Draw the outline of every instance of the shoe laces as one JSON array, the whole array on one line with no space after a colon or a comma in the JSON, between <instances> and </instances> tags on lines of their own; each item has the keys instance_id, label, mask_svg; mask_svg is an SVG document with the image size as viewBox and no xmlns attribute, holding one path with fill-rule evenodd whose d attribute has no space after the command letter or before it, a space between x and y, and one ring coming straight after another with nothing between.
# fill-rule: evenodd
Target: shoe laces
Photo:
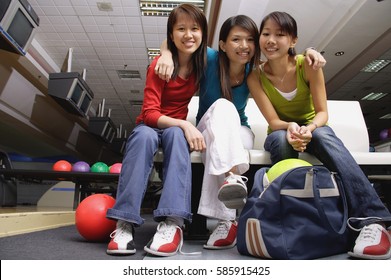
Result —
<instances>
[{"instance_id":1,"label":"shoe laces","mask_svg":"<svg viewBox=\"0 0 391 280\"><path fill-rule=\"evenodd\" d=\"M234 172L229 172L229 174L227 178L228 181L230 178L238 180L239 179L245 183L248 181L248 178L244 176L236 174L232 173Z\"/></svg>"},{"instance_id":2,"label":"shoe laces","mask_svg":"<svg viewBox=\"0 0 391 280\"><path fill-rule=\"evenodd\" d=\"M110 238L114 239L115 242L122 240L124 240L129 241L133 239L133 226L132 224L127 222L122 221L120 222L119 222L116 229L110 234Z\"/></svg>"},{"instance_id":3,"label":"shoe laces","mask_svg":"<svg viewBox=\"0 0 391 280\"><path fill-rule=\"evenodd\" d=\"M170 221L163 221L158 224L158 226L155 235L156 236L160 238L169 242L173 239L173 235L175 235L177 229L179 229L180 233L180 241L178 251L180 254L187 255L197 255L202 253L200 252L184 252L182 251L183 241L183 234L182 230L179 226L174 223Z\"/></svg>"},{"instance_id":4,"label":"shoe laces","mask_svg":"<svg viewBox=\"0 0 391 280\"><path fill-rule=\"evenodd\" d=\"M379 233L381 233L381 226L376 224L372 224L374 225L364 226L359 235L357 239L358 242L372 243L376 240Z\"/></svg>"},{"instance_id":5,"label":"shoe laces","mask_svg":"<svg viewBox=\"0 0 391 280\"><path fill-rule=\"evenodd\" d=\"M214 231L212 232L212 236L225 237L227 236L230 229L231 225L232 222L228 221L220 221Z\"/></svg>"},{"instance_id":6,"label":"shoe laces","mask_svg":"<svg viewBox=\"0 0 391 280\"><path fill-rule=\"evenodd\" d=\"M347 220L347 224L350 229L354 231L359 232L364 228L362 227L354 227L351 223L355 221L363 221L370 220L374 222L376 221L381 222L382 220L382 218L373 216L374 217L359 218L361 217L351 217Z\"/></svg>"},{"instance_id":7,"label":"shoe laces","mask_svg":"<svg viewBox=\"0 0 391 280\"><path fill-rule=\"evenodd\" d=\"M177 227L180 231L182 231L180 227L171 222L167 221L164 221L159 223L155 235L164 240L168 241L172 240L173 235L177 232L176 231Z\"/></svg>"}]
</instances>

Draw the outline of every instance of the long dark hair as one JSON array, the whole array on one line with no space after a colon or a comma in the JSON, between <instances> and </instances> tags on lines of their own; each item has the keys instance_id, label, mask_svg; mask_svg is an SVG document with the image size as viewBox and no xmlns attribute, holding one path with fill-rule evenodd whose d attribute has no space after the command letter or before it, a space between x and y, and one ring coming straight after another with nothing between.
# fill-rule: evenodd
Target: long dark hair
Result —
<instances>
[{"instance_id":1,"label":"long dark hair","mask_svg":"<svg viewBox=\"0 0 391 280\"><path fill-rule=\"evenodd\" d=\"M260 57L259 38L259 34L257 26L253 20L249 17L244 15L238 15L229 18L224 22L220 30L219 41L227 42L226 41L231 30L231 29L237 26L242 28L249 32L254 39L255 47L255 52L253 57L249 63L250 69L252 69L254 65L258 66ZM232 92L230 82L229 72L230 62L228 57L226 53L219 47L219 51L218 55L219 59L219 71L222 97L232 101Z\"/></svg>"},{"instance_id":2,"label":"long dark hair","mask_svg":"<svg viewBox=\"0 0 391 280\"><path fill-rule=\"evenodd\" d=\"M265 24L265 22L269 19L270 19L277 23L280 27L282 32L287 35L291 36L292 38L296 38L298 37L297 24L294 18L286 12L274 11L263 18L263 19L260 26L260 32L261 34ZM295 48L291 47L290 49L289 47L288 54L291 56L295 56L296 52Z\"/></svg>"},{"instance_id":3,"label":"long dark hair","mask_svg":"<svg viewBox=\"0 0 391 280\"><path fill-rule=\"evenodd\" d=\"M172 40L173 28L178 18L178 14L184 13L191 17L195 21L196 21L202 31L202 41L199 47L192 56L192 63L193 71L196 75L196 79L197 83L200 81L204 73L204 69L206 65L207 36L207 21L205 16L201 9L193 5L189 4L181 4L172 10L169 16L167 24L167 48L171 51L174 64L174 71L172 77L174 79L178 76L179 66L178 52L176 46Z\"/></svg>"}]
</instances>

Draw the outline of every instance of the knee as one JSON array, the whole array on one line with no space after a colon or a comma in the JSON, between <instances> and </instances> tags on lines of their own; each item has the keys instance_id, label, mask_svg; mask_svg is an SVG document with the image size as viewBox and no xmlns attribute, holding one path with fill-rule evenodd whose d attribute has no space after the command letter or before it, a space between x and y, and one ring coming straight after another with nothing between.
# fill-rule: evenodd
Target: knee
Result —
<instances>
[{"instance_id":1,"label":"knee","mask_svg":"<svg viewBox=\"0 0 391 280\"><path fill-rule=\"evenodd\" d=\"M231 110L233 110L235 112L237 111L234 104L228 100L224 98L219 98L219 99L215 101L215 108L219 110L221 110L225 112Z\"/></svg>"},{"instance_id":2,"label":"knee","mask_svg":"<svg viewBox=\"0 0 391 280\"><path fill-rule=\"evenodd\" d=\"M178 127L170 127L165 129L164 128L163 134L163 138L168 140L173 141L177 139L184 139L184 134L182 129Z\"/></svg>"},{"instance_id":3,"label":"knee","mask_svg":"<svg viewBox=\"0 0 391 280\"><path fill-rule=\"evenodd\" d=\"M144 145L153 144L157 145L158 143L158 136L155 130L150 127L146 126L139 126L134 129L132 133L128 139L128 144L131 143L136 143L139 145Z\"/></svg>"},{"instance_id":4,"label":"knee","mask_svg":"<svg viewBox=\"0 0 391 280\"><path fill-rule=\"evenodd\" d=\"M221 98L214 102L213 112L214 118L218 118L224 121L230 122L232 121L236 122L240 121L238 112L234 104L230 101L224 98Z\"/></svg>"},{"instance_id":5,"label":"knee","mask_svg":"<svg viewBox=\"0 0 391 280\"><path fill-rule=\"evenodd\" d=\"M268 140L273 143L278 144L285 144L287 143L286 134L286 130L278 130L274 131L267 136Z\"/></svg>"}]
</instances>

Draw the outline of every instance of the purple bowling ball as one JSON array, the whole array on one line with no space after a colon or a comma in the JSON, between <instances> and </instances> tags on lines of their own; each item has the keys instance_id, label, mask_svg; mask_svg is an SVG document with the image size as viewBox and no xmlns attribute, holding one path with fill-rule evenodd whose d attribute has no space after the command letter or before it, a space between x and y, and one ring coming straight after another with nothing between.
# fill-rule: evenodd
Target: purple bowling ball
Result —
<instances>
[{"instance_id":1,"label":"purple bowling ball","mask_svg":"<svg viewBox=\"0 0 391 280\"><path fill-rule=\"evenodd\" d=\"M77 172L89 172L90 170L90 166L87 162L81 161L77 161L79 162L74 163L72 167L72 171Z\"/></svg>"},{"instance_id":2,"label":"purple bowling ball","mask_svg":"<svg viewBox=\"0 0 391 280\"><path fill-rule=\"evenodd\" d=\"M380 139L383 140L387 139L389 137L388 133L388 129L384 129L380 131L379 136Z\"/></svg>"}]
</instances>

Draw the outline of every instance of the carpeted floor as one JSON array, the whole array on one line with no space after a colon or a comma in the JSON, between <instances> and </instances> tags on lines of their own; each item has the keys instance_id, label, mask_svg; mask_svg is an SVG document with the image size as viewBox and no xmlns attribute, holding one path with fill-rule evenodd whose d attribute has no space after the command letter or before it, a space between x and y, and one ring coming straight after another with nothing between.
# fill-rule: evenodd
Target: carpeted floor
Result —
<instances>
[{"instance_id":1,"label":"carpeted floor","mask_svg":"<svg viewBox=\"0 0 391 280\"><path fill-rule=\"evenodd\" d=\"M3 260L114 260L121 259L140 260L144 258L146 254L143 248L152 237L155 232L157 224L152 221L145 223L142 227L138 228L135 234L136 254L129 256L111 256L106 254L107 242L97 243L87 241L79 235L75 226L69 226L48 230L0 238L0 259Z\"/></svg>"}]
</instances>

